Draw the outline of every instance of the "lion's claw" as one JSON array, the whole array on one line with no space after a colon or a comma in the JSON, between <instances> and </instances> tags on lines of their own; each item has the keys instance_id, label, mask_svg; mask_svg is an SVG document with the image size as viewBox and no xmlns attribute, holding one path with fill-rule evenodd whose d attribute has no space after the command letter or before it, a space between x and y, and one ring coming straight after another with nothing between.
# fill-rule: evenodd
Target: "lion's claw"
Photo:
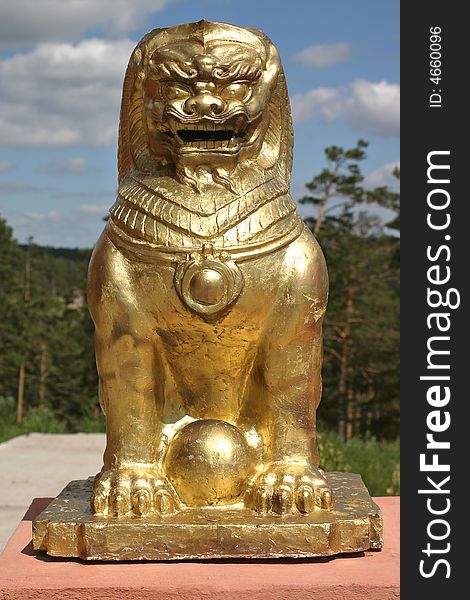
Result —
<instances>
[{"instance_id":1,"label":"lion's claw","mask_svg":"<svg viewBox=\"0 0 470 600\"><path fill-rule=\"evenodd\" d=\"M315 495L313 489L308 485L303 485L297 489L296 505L299 512L304 514L308 514L315 509Z\"/></svg>"},{"instance_id":2,"label":"lion's claw","mask_svg":"<svg viewBox=\"0 0 470 600\"><path fill-rule=\"evenodd\" d=\"M257 512L265 514L270 512L272 507L273 494L273 490L271 486L266 485L257 487L254 491L254 498L253 507Z\"/></svg>"},{"instance_id":3,"label":"lion's claw","mask_svg":"<svg viewBox=\"0 0 470 600\"><path fill-rule=\"evenodd\" d=\"M175 492L168 481L152 470L141 467L103 470L95 479L91 500L91 507L94 514L101 515L110 515L119 517L131 514L142 516L155 512L165 515L174 512L177 508L178 502Z\"/></svg>"},{"instance_id":4,"label":"lion's claw","mask_svg":"<svg viewBox=\"0 0 470 600\"><path fill-rule=\"evenodd\" d=\"M317 509L332 510L333 501L330 488L321 471L307 464L289 463L273 463L266 468L257 478L251 487L245 500L246 505L262 515L272 513L283 515L297 511L303 514L308 514Z\"/></svg>"}]
</instances>

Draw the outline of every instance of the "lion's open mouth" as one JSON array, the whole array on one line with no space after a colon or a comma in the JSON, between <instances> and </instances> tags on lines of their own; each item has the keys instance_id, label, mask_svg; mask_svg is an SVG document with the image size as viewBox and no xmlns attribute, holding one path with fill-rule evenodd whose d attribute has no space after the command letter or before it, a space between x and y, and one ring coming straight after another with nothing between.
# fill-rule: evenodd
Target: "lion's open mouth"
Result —
<instances>
[{"instance_id":1,"label":"lion's open mouth","mask_svg":"<svg viewBox=\"0 0 470 600\"><path fill-rule=\"evenodd\" d=\"M234 132L230 130L216 130L212 131L206 130L193 130L181 129L176 132L178 136L184 143L201 142L208 142L212 141L217 142L230 141L234 135Z\"/></svg>"},{"instance_id":2,"label":"lion's open mouth","mask_svg":"<svg viewBox=\"0 0 470 600\"><path fill-rule=\"evenodd\" d=\"M219 126L211 123L193 124L187 124L172 122L169 129L165 133L176 142L181 149L188 150L196 149L201 150L230 151L232 152L238 150L240 144L246 140L247 133L245 129L237 129L226 126Z\"/></svg>"},{"instance_id":3,"label":"lion's open mouth","mask_svg":"<svg viewBox=\"0 0 470 600\"><path fill-rule=\"evenodd\" d=\"M190 129L178 129L176 135L183 144L188 147L200 149L215 150L231 148L235 148L238 144L239 140L234 131L226 129L222 130Z\"/></svg>"}]
</instances>

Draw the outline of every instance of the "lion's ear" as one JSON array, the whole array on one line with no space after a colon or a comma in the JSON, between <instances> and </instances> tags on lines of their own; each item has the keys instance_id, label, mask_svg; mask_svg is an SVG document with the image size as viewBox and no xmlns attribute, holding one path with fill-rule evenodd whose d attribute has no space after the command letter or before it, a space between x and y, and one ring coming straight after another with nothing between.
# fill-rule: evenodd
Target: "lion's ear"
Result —
<instances>
[{"instance_id":1,"label":"lion's ear","mask_svg":"<svg viewBox=\"0 0 470 600\"><path fill-rule=\"evenodd\" d=\"M266 79L271 85L276 81L281 69L281 65L279 55L277 50L275 46L269 41L268 48L268 55L266 63Z\"/></svg>"},{"instance_id":2,"label":"lion's ear","mask_svg":"<svg viewBox=\"0 0 470 600\"><path fill-rule=\"evenodd\" d=\"M133 52L131 59L134 61L135 65L141 69L146 69L150 59L155 49L161 42L162 37L166 36L166 30L162 28L157 28L152 30L143 37Z\"/></svg>"},{"instance_id":3,"label":"lion's ear","mask_svg":"<svg viewBox=\"0 0 470 600\"><path fill-rule=\"evenodd\" d=\"M136 47L132 55L132 59L134 63L137 67L140 67L142 63L142 59L143 55L142 54L142 50L140 46L139 46L137 47Z\"/></svg>"},{"instance_id":4,"label":"lion's ear","mask_svg":"<svg viewBox=\"0 0 470 600\"><path fill-rule=\"evenodd\" d=\"M282 69L279 55L277 49L265 33L258 29L254 28L248 28L249 31L261 40L265 50L264 79L270 86L276 81L279 74Z\"/></svg>"}]
</instances>

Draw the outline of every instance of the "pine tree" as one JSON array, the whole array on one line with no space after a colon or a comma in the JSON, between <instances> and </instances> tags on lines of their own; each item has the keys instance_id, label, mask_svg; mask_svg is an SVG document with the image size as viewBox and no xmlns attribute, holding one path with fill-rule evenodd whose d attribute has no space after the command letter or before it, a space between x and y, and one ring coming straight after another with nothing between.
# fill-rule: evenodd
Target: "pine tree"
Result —
<instances>
[{"instance_id":1,"label":"pine tree","mask_svg":"<svg viewBox=\"0 0 470 600\"><path fill-rule=\"evenodd\" d=\"M22 262L21 252L13 236L12 230L4 219L0 218L0 344L1 348L0 357L0 396L14 398L17 394L17 377L21 362L21 353L22 343L19 323L21 318L22 296L21 268Z\"/></svg>"},{"instance_id":2,"label":"pine tree","mask_svg":"<svg viewBox=\"0 0 470 600\"><path fill-rule=\"evenodd\" d=\"M398 216L385 226L376 218L364 210L368 203L375 203L398 212L400 196L384 186L367 191L362 185L364 179L359 164L366 156L367 141L359 140L356 147L348 150L333 145L325 150L328 166L307 185L314 195L304 197L300 202L317 207L316 214L306 220L317 236L327 259L330 279L330 299L325 323L324 402L320 416L344 438L368 432L378 436L395 437L398 432L399 349L398 344L399 317L398 236L387 233L385 227L396 229L400 226Z\"/></svg>"}]
</instances>

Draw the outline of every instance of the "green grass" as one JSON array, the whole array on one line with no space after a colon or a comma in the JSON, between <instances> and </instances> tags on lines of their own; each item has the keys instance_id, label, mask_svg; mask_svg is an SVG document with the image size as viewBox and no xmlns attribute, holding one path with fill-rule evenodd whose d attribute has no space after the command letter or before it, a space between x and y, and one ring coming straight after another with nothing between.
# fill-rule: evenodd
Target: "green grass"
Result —
<instances>
[{"instance_id":1,"label":"green grass","mask_svg":"<svg viewBox=\"0 0 470 600\"><path fill-rule=\"evenodd\" d=\"M96 419L92 415L67 421L62 419L47 407L42 410L34 408L28 410L20 424L16 424L16 413L14 399L0 397L0 443L17 436L34 432L45 433L70 433L83 432L88 433L101 432L105 432L105 423L104 416L100 414Z\"/></svg>"},{"instance_id":2,"label":"green grass","mask_svg":"<svg viewBox=\"0 0 470 600\"><path fill-rule=\"evenodd\" d=\"M356 437L346 441L338 437L334 432L322 432L319 436L319 445L321 460L321 467L327 471L347 471L361 474L364 481L369 491L372 496L400 495L400 472L399 468L400 454L399 440L391 441L380 441L373 438L363 439Z\"/></svg>"}]
</instances>

